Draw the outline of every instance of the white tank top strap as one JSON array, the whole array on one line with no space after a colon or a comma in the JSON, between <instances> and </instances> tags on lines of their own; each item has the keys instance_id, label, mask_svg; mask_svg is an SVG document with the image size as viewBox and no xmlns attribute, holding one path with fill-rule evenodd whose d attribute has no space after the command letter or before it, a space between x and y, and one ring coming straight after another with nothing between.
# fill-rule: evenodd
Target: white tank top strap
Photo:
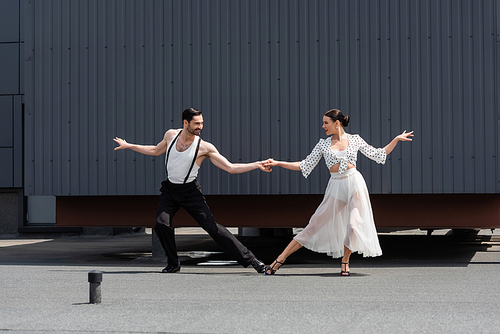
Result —
<instances>
[{"instance_id":1,"label":"white tank top strap","mask_svg":"<svg viewBox=\"0 0 500 334\"><path fill-rule=\"evenodd\" d=\"M170 182L177 184L181 184L191 182L195 180L198 174L199 166L195 163L201 141L201 137L197 136L191 145L187 150L180 152L176 149L176 142L181 131L170 144L167 151L165 162L167 177Z\"/></svg>"}]
</instances>

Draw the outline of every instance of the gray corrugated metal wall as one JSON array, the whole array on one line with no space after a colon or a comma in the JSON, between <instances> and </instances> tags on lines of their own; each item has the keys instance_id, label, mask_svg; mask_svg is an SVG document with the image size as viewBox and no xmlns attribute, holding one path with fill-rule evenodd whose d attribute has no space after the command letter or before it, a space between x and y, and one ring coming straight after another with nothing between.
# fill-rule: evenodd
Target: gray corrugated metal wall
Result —
<instances>
[{"instance_id":1,"label":"gray corrugated metal wall","mask_svg":"<svg viewBox=\"0 0 500 334\"><path fill-rule=\"evenodd\" d=\"M142 156L133 152L113 151L112 137L120 136L133 143L156 144L168 128L181 126L180 115L183 109L192 106L204 111L205 127L201 137L211 142L232 162L246 162L269 157L294 161L305 157L323 134L321 127L322 113L331 108L340 108L353 119L347 132L359 133L374 146L383 146L404 129L416 131L415 142L399 144L385 166L379 166L360 155L359 165L372 193L494 193L500 191L499 140L500 112L498 107L499 79L500 4L498 0L433 0L297 1L289 0L205 1L38 0L26 3L26 40L25 59L26 81L26 194L31 195L84 195L155 194L164 175L163 159ZM205 162L199 175L206 194L322 193L329 175L322 161L307 181L299 173L276 169L271 175L256 171L241 175L230 175Z\"/></svg>"},{"instance_id":2,"label":"gray corrugated metal wall","mask_svg":"<svg viewBox=\"0 0 500 334\"><path fill-rule=\"evenodd\" d=\"M0 188L21 188L23 184L22 178L23 174L22 157L23 153L22 132L23 128L22 121L22 94L24 94L23 84L21 79L22 75L22 64L21 60L24 40L23 32L20 21L20 4L18 0L4 0L0 2Z\"/></svg>"}]
</instances>

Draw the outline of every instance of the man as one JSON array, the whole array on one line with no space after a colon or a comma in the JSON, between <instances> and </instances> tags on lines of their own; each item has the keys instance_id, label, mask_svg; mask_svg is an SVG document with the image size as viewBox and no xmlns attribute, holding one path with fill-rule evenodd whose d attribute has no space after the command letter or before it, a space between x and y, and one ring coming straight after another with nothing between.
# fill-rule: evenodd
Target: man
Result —
<instances>
[{"instance_id":1,"label":"man","mask_svg":"<svg viewBox=\"0 0 500 334\"><path fill-rule=\"evenodd\" d=\"M113 140L120 145L114 150L129 149L142 154L157 156L166 152L165 164L168 178L162 182L160 200L158 206L156 224L154 229L167 255L168 264L161 272L168 273L174 273L180 271L180 263L178 258L172 221L174 215L180 207L184 208L211 237L230 255L245 267L252 265L258 273L264 273L267 268L263 262L256 258L254 254L243 245L224 227L215 222L202 194L200 185L196 179L201 163L208 157L215 166L232 174L247 172L259 168L264 171L270 170L264 167L262 162L239 164L230 163L226 158L219 153L215 146L208 142L202 140L199 136L203 126L202 112L193 108L185 109L182 115L183 129L171 129L166 132L162 141L155 146L150 146L131 144L117 137Z\"/></svg>"}]
</instances>

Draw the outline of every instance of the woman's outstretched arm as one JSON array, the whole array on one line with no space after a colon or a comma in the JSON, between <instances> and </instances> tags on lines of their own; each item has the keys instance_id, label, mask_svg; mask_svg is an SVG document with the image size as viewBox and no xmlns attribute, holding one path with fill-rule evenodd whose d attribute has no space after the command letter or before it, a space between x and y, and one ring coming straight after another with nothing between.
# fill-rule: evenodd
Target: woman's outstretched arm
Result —
<instances>
[{"instance_id":1,"label":"woman's outstretched arm","mask_svg":"<svg viewBox=\"0 0 500 334\"><path fill-rule=\"evenodd\" d=\"M321 148L324 142L321 138L309 155L304 160L295 162L276 161L271 158L265 163L264 162L264 167L271 168L274 166L278 166L287 169L295 171L301 171L304 177L308 178L307 177L315 167L320 160L323 154Z\"/></svg>"},{"instance_id":2,"label":"woman's outstretched arm","mask_svg":"<svg viewBox=\"0 0 500 334\"><path fill-rule=\"evenodd\" d=\"M293 162L277 161L272 159L268 159L267 162L264 163L264 167L268 167L271 168L276 166L295 171L301 171L301 169L299 163L300 162Z\"/></svg>"},{"instance_id":3,"label":"woman's outstretched arm","mask_svg":"<svg viewBox=\"0 0 500 334\"><path fill-rule=\"evenodd\" d=\"M403 133L395 137L389 144L384 147L385 150L387 155L391 153L396 146L399 141L412 141L412 139L407 137L413 137L413 131L407 133L406 130Z\"/></svg>"}]
</instances>

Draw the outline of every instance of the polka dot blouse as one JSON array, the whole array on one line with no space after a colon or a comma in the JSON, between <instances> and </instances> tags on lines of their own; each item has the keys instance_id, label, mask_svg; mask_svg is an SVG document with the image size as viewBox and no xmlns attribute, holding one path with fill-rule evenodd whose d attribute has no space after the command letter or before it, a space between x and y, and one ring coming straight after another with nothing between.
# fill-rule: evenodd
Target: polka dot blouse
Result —
<instances>
[{"instance_id":1,"label":"polka dot blouse","mask_svg":"<svg viewBox=\"0 0 500 334\"><path fill-rule=\"evenodd\" d=\"M366 143L359 135L348 135L349 144L345 153L341 156L331 149L331 136L325 139L320 139L310 154L303 160L299 164L303 175L306 179L308 176L316 166L323 155L325 162L328 168L329 169L336 164L340 163L339 172L341 174L345 172L348 163L356 166L357 158L357 152L359 151L370 159L380 164L385 164L387 154L384 148L375 148Z\"/></svg>"}]
</instances>

